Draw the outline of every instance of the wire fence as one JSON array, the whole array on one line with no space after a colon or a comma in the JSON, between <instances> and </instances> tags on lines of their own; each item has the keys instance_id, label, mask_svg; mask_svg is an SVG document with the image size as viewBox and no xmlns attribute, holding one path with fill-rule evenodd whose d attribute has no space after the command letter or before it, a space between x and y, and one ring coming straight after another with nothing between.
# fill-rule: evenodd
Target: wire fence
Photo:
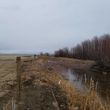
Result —
<instances>
[{"instance_id":1,"label":"wire fence","mask_svg":"<svg viewBox=\"0 0 110 110\"><path fill-rule=\"evenodd\" d=\"M25 56L26 60L22 60L21 61L21 57L16 57L16 73L17 73L16 77L17 81L16 94L12 94L15 95L11 98L12 99L8 101L6 105L5 103L3 106L3 110L18 110L18 106L21 98L21 92L22 86L21 77L22 67L22 63L23 61L26 62L27 60L27 56L26 58ZM36 58L36 56L35 54L33 58L31 58L31 62L33 63Z\"/></svg>"}]
</instances>

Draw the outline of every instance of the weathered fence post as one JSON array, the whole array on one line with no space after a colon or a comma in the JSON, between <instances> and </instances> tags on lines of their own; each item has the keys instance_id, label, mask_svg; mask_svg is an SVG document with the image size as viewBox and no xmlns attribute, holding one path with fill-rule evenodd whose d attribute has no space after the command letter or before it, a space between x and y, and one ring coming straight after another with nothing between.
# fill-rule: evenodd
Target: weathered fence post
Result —
<instances>
[{"instance_id":1,"label":"weathered fence post","mask_svg":"<svg viewBox=\"0 0 110 110\"><path fill-rule=\"evenodd\" d=\"M32 62L32 64L35 64L36 56L36 54L34 54Z\"/></svg>"},{"instance_id":2,"label":"weathered fence post","mask_svg":"<svg viewBox=\"0 0 110 110\"><path fill-rule=\"evenodd\" d=\"M21 57L17 57L16 59L17 67L17 103L19 103L21 96Z\"/></svg>"},{"instance_id":3,"label":"weathered fence post","mask_svg":"<svg viewBox=\"0 0 110 110\"><path fill-rule=\"evenodd\" d=\"M34 56L34 61L36 58L36 53Z\"/></svg>"}]
</instances>

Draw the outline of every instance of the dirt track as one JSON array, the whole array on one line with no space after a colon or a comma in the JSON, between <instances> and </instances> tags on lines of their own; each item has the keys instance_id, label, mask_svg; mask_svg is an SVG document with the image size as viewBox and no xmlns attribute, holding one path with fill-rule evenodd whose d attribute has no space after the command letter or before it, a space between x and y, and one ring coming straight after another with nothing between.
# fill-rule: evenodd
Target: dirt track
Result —
<instances>
[{"instance_id":1,"label":"dirt track","mask_svg":"<svg viewBox=\"0 0 110 110\"><path fill-rule=\"evenodd\" d=\"M29 108L33 110L36 110L37 107L37 110L58 110L60 107L60 110L67 110L67 100L63 92L63 90L62 92L58 86L51 83L50 84L45 81L46 79L46 74L43 79L42 74L42 72L41 74L43 67L45 70L45 75L46 73L46 72L50 72L49 74L51 74L51 72L47 69L43 66L43 62L40 60L36 61L28 62L24 62L21 67L22 71L23 71L22 74L22 84L21 99L20 103L23 103L19 105L20 109L21 110L23 110Z\"/></svg>"}]
</instances>

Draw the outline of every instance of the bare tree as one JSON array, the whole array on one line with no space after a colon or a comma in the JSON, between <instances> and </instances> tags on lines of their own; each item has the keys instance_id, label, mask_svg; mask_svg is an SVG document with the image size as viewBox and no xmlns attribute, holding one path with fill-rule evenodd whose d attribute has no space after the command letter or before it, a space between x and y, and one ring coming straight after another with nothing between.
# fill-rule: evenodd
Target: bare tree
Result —
<instances>
[{"instance_id":1,"label":"bare tree","mask_svg":"<svg viewBox=\"0 0 110 110\"><path fill-rule=\"evenodd\" d=\"M67 48L60 49L56 51L55 52L55 56L60 57L69 57L83 59L88 59L101 61L105 62L109 62L110 60L110 35L107 34L100 37L97 37L97 36L92 39L93 40L88 40L84 41L80 44L76 45L76 46L71 48L70 50Z\"/></svg>"}]
</instances>

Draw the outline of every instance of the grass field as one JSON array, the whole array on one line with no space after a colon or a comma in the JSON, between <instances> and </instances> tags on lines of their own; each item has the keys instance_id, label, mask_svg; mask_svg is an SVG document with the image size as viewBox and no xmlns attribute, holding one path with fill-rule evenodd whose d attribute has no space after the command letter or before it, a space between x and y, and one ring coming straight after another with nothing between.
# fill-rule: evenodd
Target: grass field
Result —
<instances>
[{"instance_id":1,"label":"grass field","mask_svg":"<svg viewBox=\"0 0 110 110\"><path fill-rule=\"evenodd\" d=\"M16 76L16 65L15 60L16 56L8 55L4 56L0 55L0 110L1 110L2 105L8 101L10 97L11 94L10 93L10 92L15 84ZM9 93L10 95L8 95Z\"/></svg>"},{"instance_id":2,"label":"grass field","mask_svg":"<svg viewBox=\"0 0 110 110\"><path fill-rule=\"evenodd\" d=\"M0 91L7 89L6 86L9 84L13 83L13 82L16 78L16 68L15 57L13 56L8 56L10 57L4 56L0 56Z\"/></svg>"}]
</instances>

